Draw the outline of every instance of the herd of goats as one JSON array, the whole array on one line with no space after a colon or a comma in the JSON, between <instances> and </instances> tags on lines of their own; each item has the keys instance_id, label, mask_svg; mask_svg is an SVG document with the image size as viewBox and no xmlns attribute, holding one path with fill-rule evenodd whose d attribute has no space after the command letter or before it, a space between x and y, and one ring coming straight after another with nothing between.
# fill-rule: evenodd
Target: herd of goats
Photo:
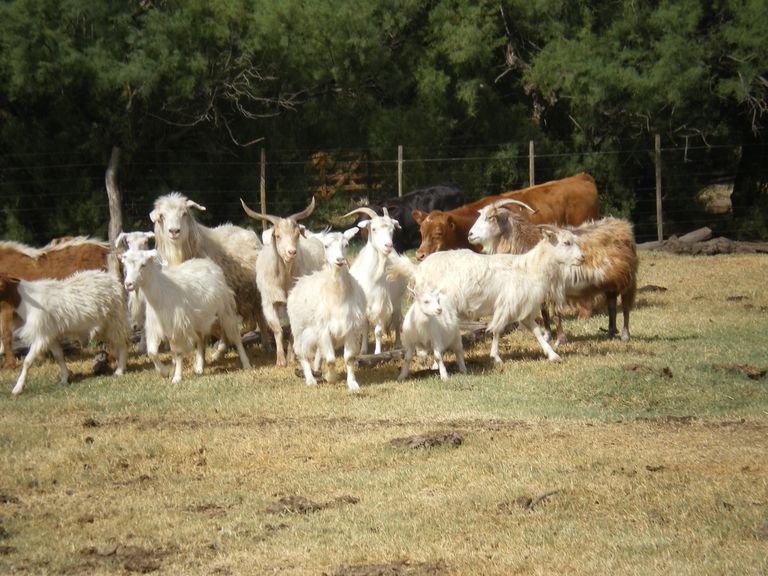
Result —
<instances>
[{"instance_id":1,"label":"herd of goats","mask_svg":"<svg viewBox=\"0 0 768 576\"><path fill-rule=\"evenodd\" d=\"M118 374L125 372L131 332L144 327L138 350L145 351L160 374L175 383L181 381L183 357L194 351L194 373L203 373L206 346L212 334L218 340L211 360L215 361L233 345L245 370L251 367L241 339L241 331L259 329L263 347L274 347L278 367L298 361L307 385L313 385L324 361L326 381L335 382L336 350L343 348L347 389L359 390L355 369L359 355L367 353L372 327L375 353L382 353L382 336L394 328L394 347L405 351L399 379L407 378L415 351L431 353L442 380L448 377L442 354L453 351L460 371L466 372L459 321L488 318L487 331L493 335L489 356L500 363L499 340L505 328L515 321L532 332L549 360L561 359L550 343L550 311L556 323L557 344L565 341L559 314L566 306L578 305L582 314L607 305L610 337L618 335L616 324L617 301L620 295L624 322L621 339L629 340L629 314L635 299L638 263L633 228L625 219L599 218L597 190L590 175L579 175L483 199L448 210L421 210L414 204L406 210L419 227L421 242L414 261L394 249L402 224L391 214L404 206L358 207L347 214L351 226L343 231L312 232L299 223L314 211L315 199L303 211L284 217L255 212L242 202L246 215L271 225L259 236L253 230L229 224L209 228L196 221L194 212L206 209L176 191L157 198L150 216L154 231L121 233L113 245L83 237L64 239L39 249L9 241L0 242L0 318L6 370L15 366L13 335L30 347L12 393L22 393L31 365L49 350L59 366L62 384L69 378L61 343L64 338L108 341ZM349 241L361 232L368 240L350 264L347 253ZM160 360L159 349L166 342L173 360L172 370ZM284 343L283 321L287 315L293 342ZM403 303L411 301L403 316Z\"/></svg>"}]
</instances>

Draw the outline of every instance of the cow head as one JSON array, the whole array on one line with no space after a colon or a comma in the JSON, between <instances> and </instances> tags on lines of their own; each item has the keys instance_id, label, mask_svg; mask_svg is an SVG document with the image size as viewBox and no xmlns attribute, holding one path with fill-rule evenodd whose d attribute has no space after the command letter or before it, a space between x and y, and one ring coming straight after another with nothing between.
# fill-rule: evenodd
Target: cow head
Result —
<instances>
[{"instance_id":1,"label":"cow head","mask_svg":"<svg viewBox=\"0 0 768 576\"><path fill-rule=\"evenodd\" d=\"M415 209L412 213L414 219L420 227L421 239L421 244L416 252L416 258L420 261L430 254L439 251L461 247L467 240L458 238L457 231L457 226L453 216L441 211L434 211L427 213Z\"/></svg>"}]
</instances>

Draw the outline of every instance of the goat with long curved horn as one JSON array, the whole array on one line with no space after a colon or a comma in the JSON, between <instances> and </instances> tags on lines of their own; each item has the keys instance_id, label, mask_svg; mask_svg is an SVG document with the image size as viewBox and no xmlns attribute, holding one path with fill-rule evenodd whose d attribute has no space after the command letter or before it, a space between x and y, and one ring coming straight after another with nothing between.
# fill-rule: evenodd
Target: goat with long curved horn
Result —
<instances>
[{"instance_id":1,"label":"goat with long curved horn","mask_svg":"<svg viewBox=\"0 0 768 576\"><path fill-rule=\"evenodd\" d=\"M492 204L496 208L501 208L511 204L518 205L526 209L532 214L538 213L538 210L534 209L527 204L521 201L513 199L506 198L497 201Z\"/></svg>"},{"instance_id":2,"label":"goat with long curved horn","mask_svg":"<svg viewBox=\"0 0 768 576\"><path fill-rule=\"evenodd\" d=\"M359 207L349 212L342 216L342 218L346 218L355 214L363 214L368 216L372 219L378 217L378 214L372 209L368 207Z\"/></svg>"},{"instance_id":3,"label":"goat with long curved horn","mask_svg":"<svg viewBox=\"0 0 768 576\"><path fill-rule=\"evenodd\" d=\"M252 218L258 220L262 220L270 222L274 227L281 218L271 215L267 214L262 214L251 209L246 205L241 197L241 203L244 210L247 215Z\"/></svg>"},{"instance_id":4,"label":"goat with long curved horn","mask_svg":"<svg viewBox=\"0 0 768 576\"><path fill-rule=\"evenodd\" d=\"M297 213L291 215L286 218L296 221L303 219L307 217L314 211L315 207L315 200L314 196L313 196L309 205L303 210Z\"/></svg>"}]
</instances>

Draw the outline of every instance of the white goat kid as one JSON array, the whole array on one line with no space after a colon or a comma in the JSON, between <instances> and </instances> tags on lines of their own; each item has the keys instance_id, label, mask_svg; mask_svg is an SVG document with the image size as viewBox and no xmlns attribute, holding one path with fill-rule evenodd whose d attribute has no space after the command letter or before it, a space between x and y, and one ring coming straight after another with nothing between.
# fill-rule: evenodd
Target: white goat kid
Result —
<instances>
[{"instance_id":1,"label":"white goat kid","mask_svg":"<svg viewBox=\"0 0 768 576\"><path fill-rule=\"evenodd\" d=\"M448 374L442 356L449 349L455 353L460 372L466 373L462 343L458 319L454 304L438 289L430 289L418 286L413 292L414 300L405 317L403 324L403 343L405 352L404 361L398 379L403 380L408 377L414 353L417 349L431 350L442 380L448 380Z\"/></svg>"},{"instance_id":2,"label":"white goat kid","mask_svg":"<svg viewBox=\"0 0 768 576\"><path fill-rule=\"evenodd\" d=\"M14 395L21 393L25 385L30 367L42 355L49 349L60 367L60 383L67 384L69 372L64 361L62 348L59 342L64 337L77 337L89 333L95 337L103 337L114 346L117 359L116 376L124 373L127 360L127 345L128 327L126 306L122 287L111 273L102 271L80 271L63 280L18 281L16 289L19 302L15 310L24 323L18 333L21 340L29 344L29 350L24 360L22 370L12 391Z\"/></svg>"},{"instance_id":3,"label":"white goat kid","mask_svg":"<svg viewBox=\"0 0 768 576\"><path fill-rule=\"evenodd\" d=\"M243 368L251 368L241 341L236 312L234 294L227 284L222 269L209 259L193 258L176 266L164 268L162 258L156 250L143 251L128 251L121 256L125 271L125 288L130 291L140 289L145 296L147 304L145 329L147 340L147 352L157 369L164 377L168 375L168 369L159 359L159 346L163 339L168 339L175 367L171 383L178 383L182 376L182 355L195 348L196 354L194 372L199 375L203 371L205 344L214 322L218 321L222 334L217 350L211 359L216 360L226 348L227 341L235 345Z\"/></svg>"},{"instance_id":4,"label":"white goat kid","mask_svg":"<svg viewBox=\"0 0 768 576\"><path fill-rule=\"evenodd\" d=\"M244 211L253 219L271 222L272 228L266 231L264 246L259 255L256 264L256 283L261 294L263 314L275 338L276 356L276 366L285 366L293 360L293 350L289 342L287 358L283 340L283 331L280 318L284 313L288 296L298 277L322 268L324 260L323 243L315 237L307 238L305 228L297 222L309 216L315 208L314 196L308 207L300 212L284 218L253 211L241 200Z\"/></svg>"},{"instance_id":5,"label":"white goat kid","mask_svg":"<svg viewBox=\"0 0 768 576\"><path fill-rule=\"evenodd\" d=\"M367 215L370 219L360 221L356 226L368 229L368 240L350 267L351 274L357 279L366 295L367 303L367 320L362 343L362 353L368 353L368 334L370 325L374 325L375 355L382 352L382 337L384 332L391 323L395 327L395 347L400 347L400 332L402 299L406 285L402 280L387 280L387 268L391 258L398 257L393 248L393 237L395 230L401 229L398 221L390 217L384 207L384 215L380 216L370 208L362 207L346 213L344 218L358 213Z\"/></svg>"},{"instance_id":6,"label":"white goat kid","mask_svg":"<svg viewBox=\"0 0 768 576\"><path fill-rule=\"evenodd\" d=\"M294 349L303 370L306 384L313 385L317 383L309 361L314 359L317 369L322 358L327 366L326 380L331 383L335 381L335 348L343 345L347 388L351 391L358 391L359 385L355 376L355 367L360 349L361 337L365 322L366 300L364 292L357 281L350 273L346 253L348 242L359 230L356 226L344 232L325 233L323 240L325 249L326 266L322 269L299 279L287 299L287 309L294 341Z\"/></svg>"}]
</instances>

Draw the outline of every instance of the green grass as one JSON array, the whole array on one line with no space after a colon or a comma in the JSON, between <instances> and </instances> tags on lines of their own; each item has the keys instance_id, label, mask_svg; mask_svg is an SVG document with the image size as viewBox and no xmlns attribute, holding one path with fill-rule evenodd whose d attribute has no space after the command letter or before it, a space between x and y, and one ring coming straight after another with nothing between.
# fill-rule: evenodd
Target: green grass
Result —
<instances>
[{"instance_id":1,"label":"green grass","mask_svg":"<svg viewBox=\"0 0 768 576\"><path fill-rule=\"evenodd\" d=\"M515 331L503 339L504 366L495 366L488 358L488 341L469 349L469 372L443 382L420 366L416 379L397 383L398 362L358 370L362 393L349 395L343 384L306 388L291 368L277 369L269 355L250 349L254 370L238 371L234 353L196 378L188 368L179 386L162 380L144 359L132 355L125 377L91 377L88 357L69 362L75 382L61 387L51 361L33 368L23 396L0 396L0 574L272 574L649 574L764 574L768 569L768 490L765 455L768 451L768 378L750 379L736 365L768 366L765 354L768 267L763 256L696 258L642 253L639 285L664 285L668 291L642 293L632 317L632 341L605 341L606 316L566 323L571 342L561 347L562 363L547 363L531 335ZM443 432L461 435L462 445L415 449L395 447L391 439ZM270 510L280 499L301 496L321 506L317 511L276 514ZM18 373L2 372L2 381L8 393ZM529 511L523 503L557 489Z\"/></svg>"}]
</instances>

